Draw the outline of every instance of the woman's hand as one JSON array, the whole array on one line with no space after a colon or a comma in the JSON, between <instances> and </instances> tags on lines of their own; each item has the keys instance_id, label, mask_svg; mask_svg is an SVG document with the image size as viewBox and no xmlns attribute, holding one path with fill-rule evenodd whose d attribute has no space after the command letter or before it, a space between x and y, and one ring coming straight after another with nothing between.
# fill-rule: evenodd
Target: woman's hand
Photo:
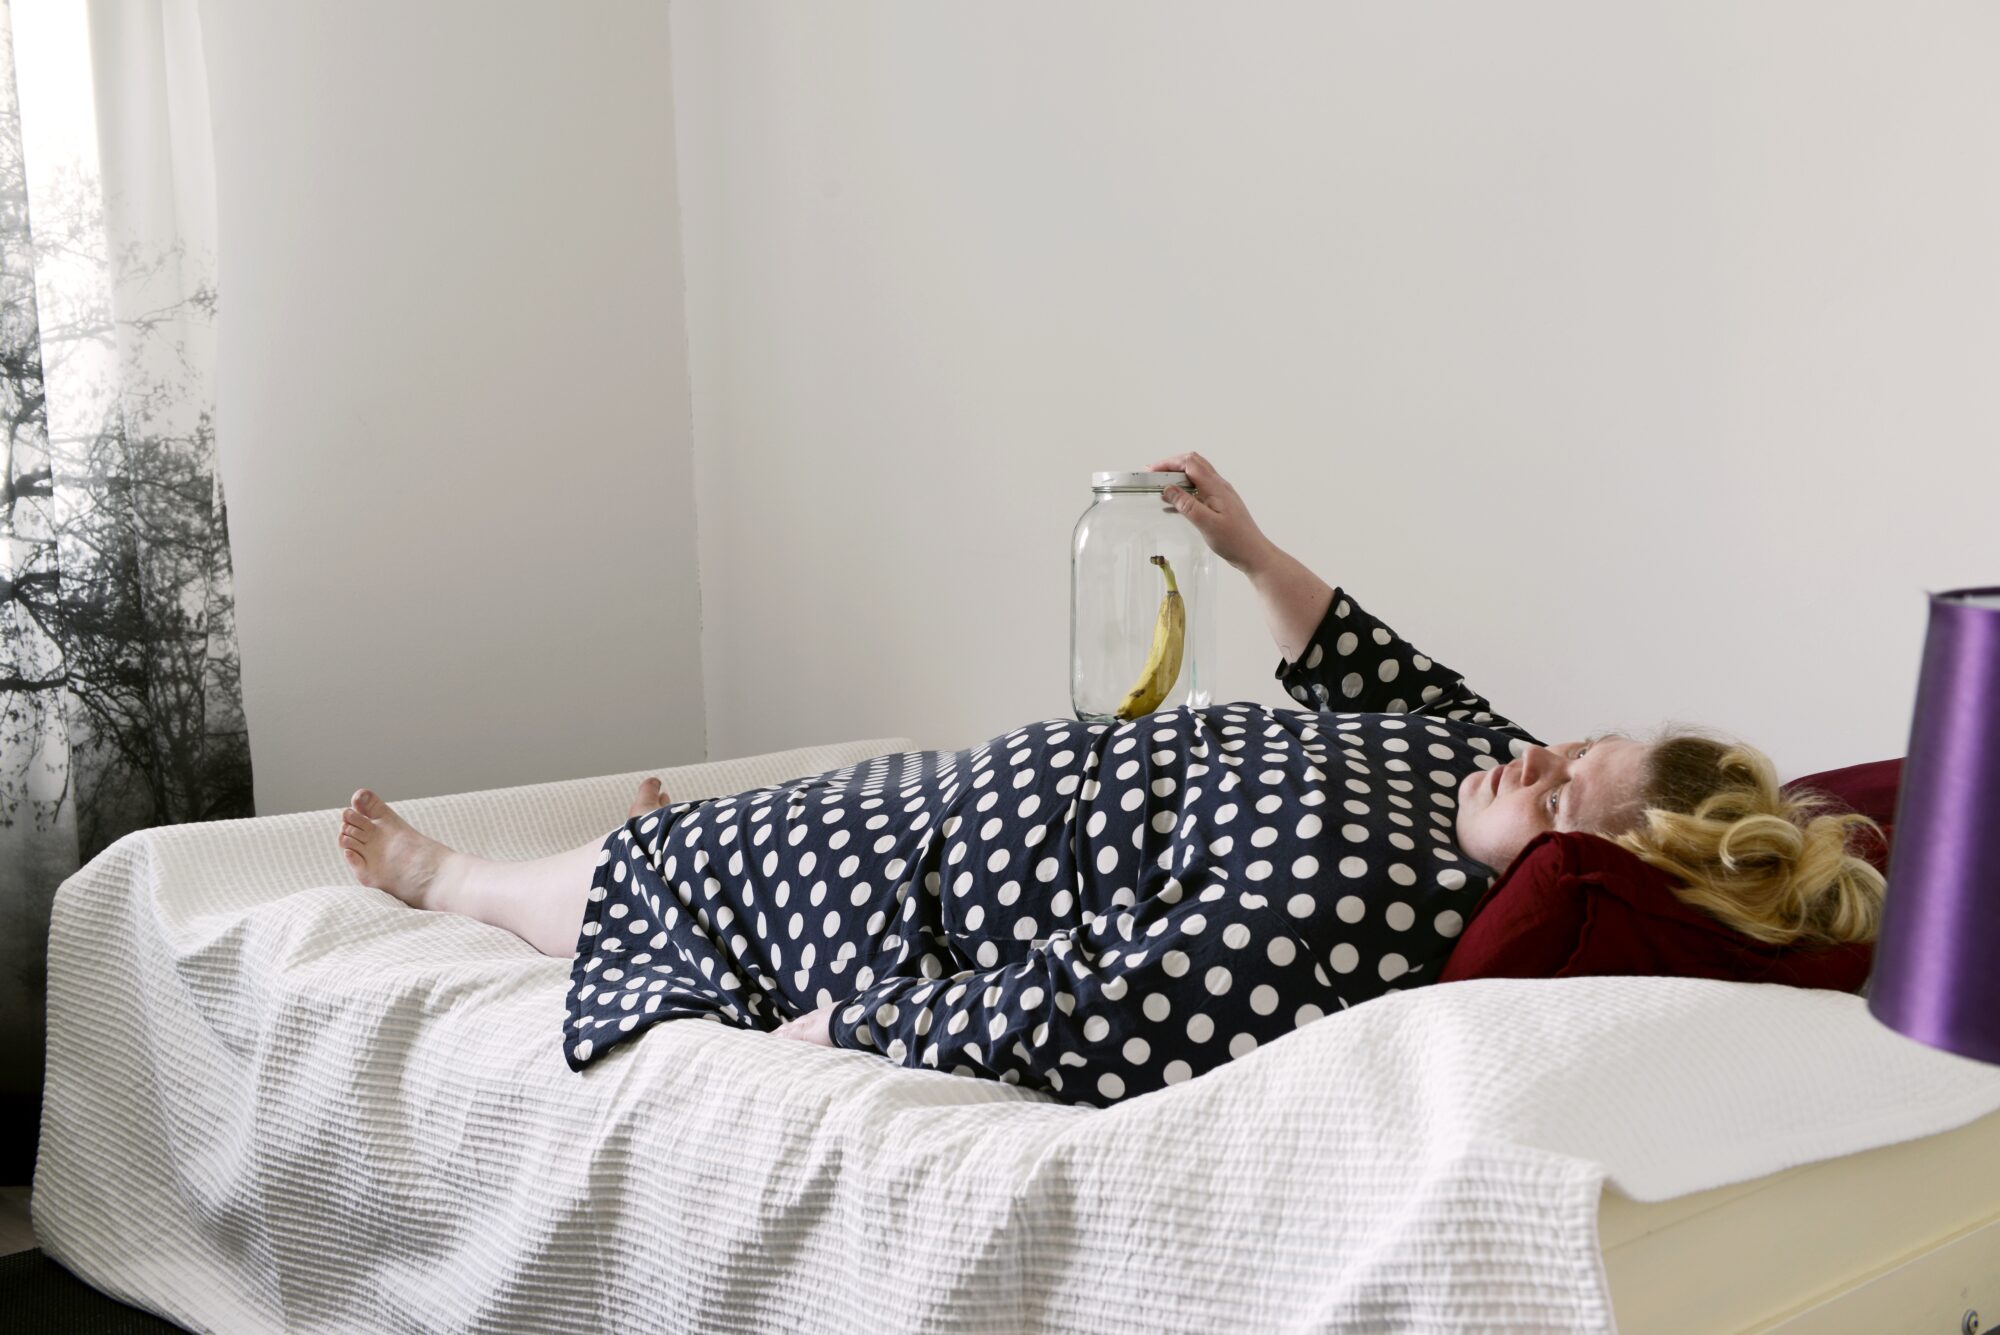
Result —
<instances>
[{"instance_id":1,"label":"woman's hand","mask_svg":"<svg viewBox=\"0 0 2000 1335\"><path fill-rule=\"evenodd\" d=\"M772 1036L793 1039L828 1047L835 1046L830 1034L830 1022L835 1003L830 1003L815 1010L792 1019L771 1032Z\"/></svg>"},{"instance_id":2,"label":"woman's hand","mask_svg":"<svg viewBox=\"0 0 2000 1335\"><path fill-rule=\"evenodd\" d=\"M1255 522L1237 491L1196 452L1187 452L1150 464L1147 471L1184 471L1200 495L1194 495L1172 484L1162 487L1163 496L1190 520L1214 554L1245 575L1252 574L1275 549Z\"/></svg>"}]
</instances>

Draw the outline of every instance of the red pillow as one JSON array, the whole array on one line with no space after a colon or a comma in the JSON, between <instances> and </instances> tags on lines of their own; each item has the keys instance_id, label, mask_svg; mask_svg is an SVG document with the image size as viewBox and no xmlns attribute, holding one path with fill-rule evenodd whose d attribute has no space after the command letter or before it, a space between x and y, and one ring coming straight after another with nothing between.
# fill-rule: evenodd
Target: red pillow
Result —
<instances>
[{"instance_id":1,"label":"red pillow","mask_svg":"<svg viewBox=\"0 0 2000 1335\"><path fill-rule=\"evenodd\" d=\"M1782 785L1787 794L1802 788L1811 788L1831 795L1851 809L1873 819L1883 828L1883 839L1878 839L1865 830L1857 840L1854 851L1886 874L1904 762L1903 757L1851 766L1798 778Z\"/></svg>"},{"instance_id":2,"label":"red pillow","mask_svg":"<svg viewBox=\"0 0 2000 1335\"><path fill-rule=\"evenodd\" d=\"M1873 943L1775 947L1754 940L1673 894L1674 879L1609 840L1589 834L1550 831L1531 840L1479 900L1437 979L1441 982L1484 977L1548 977L1626 975L1686 976L1856 991L1865 983L1872 965ZM1902 763L1900 758L1806 776L1784 788L1814 787L1891 828ZM1857 843L1856 852L1885 870L1889 846L1872 838Z\"/></svg>"}]
</instances>

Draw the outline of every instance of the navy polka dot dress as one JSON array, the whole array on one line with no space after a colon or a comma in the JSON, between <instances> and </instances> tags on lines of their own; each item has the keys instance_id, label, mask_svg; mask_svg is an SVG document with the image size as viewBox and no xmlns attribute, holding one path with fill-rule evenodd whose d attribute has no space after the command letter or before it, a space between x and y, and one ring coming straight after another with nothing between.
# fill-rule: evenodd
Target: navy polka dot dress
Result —
<instances>
[{"instance_id":1,"label":"navy polka dot dress","mask_svg":"<svg viewBox=\"0 0 2000 1335\"><path fill-rule=\"evenodd\" d=\"M732 796L681 802L627 821L606 838L589 892L568 996L564 1054L576 1070L659 1020L697 1018L762 1029L831 1003L833 1041L909 1066L1023 1084L1070 1103L1100 1106L1186 1080L1350 1005L1434 980L1494 870L1471 860L1452 842L1458 782L1539 742L1337 589L1303 656L1274 674L1302 710L1245 702L1161 712L1117 725L1046 719L964 750L907 752Z\"/></svg>"}]
</instances>

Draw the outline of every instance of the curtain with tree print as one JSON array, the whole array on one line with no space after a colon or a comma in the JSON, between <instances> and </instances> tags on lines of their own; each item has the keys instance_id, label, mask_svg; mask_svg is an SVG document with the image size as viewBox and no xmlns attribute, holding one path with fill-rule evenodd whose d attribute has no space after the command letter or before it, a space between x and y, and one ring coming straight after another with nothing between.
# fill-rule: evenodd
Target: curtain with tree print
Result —
<instances>
[{"instance_id":1,"label":"curtain with tree print","mask_svg":"<svg viewBox=\"0 0 2000 1335\"><path fill-rule=\"evenodd\" d=\"M226 515L216 455L213 381L216 301L212 148L195 0L0 0L0 450L0 952L0 1098L22 1134L9 1135L0 1181L27 1181L37 1137L45 1039L46 947L54 891L76 868L125 834L148 826L253 815L251 768L238 676Z\"/></svg>"}]
</instances>

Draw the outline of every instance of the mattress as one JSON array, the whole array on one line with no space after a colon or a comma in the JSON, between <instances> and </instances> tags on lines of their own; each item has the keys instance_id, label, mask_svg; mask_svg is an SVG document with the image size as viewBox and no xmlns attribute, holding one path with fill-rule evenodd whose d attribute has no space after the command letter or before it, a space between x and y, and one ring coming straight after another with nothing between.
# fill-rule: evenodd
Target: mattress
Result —
<instances>
[{"instance_id":1,"label":"mattress","mask_svg":"<svg viewBox=\"0 0 2000 1335\"><path fill-rule=\"evenodd\" d=\"M1951 1130L1792 1167L1745 1181L1654 1202L1635 1201L1608 1185L1601 1201L1599 1233L1613 1305L1622 1335L1782 1331L1828 1335L1878 1335L1898 1331L1960 1331L1964 1312L1980 1311L1984 1325L2000 1312L2000 1113L1991 1113Z\"/></svg>"},{"instance_id":2,"label":"mattress","mask_svg":"<svg viewBox=\"0 0 2000 1335\"><path fill-rule=\"evenodd\" d=\"M339 809L134 831L59 887L50 934L48 1075L31 1214L42 1249L102 1291L197 1330L1242 1330L1610 1331L1646 1319L1646 1283L1670 1278L1715 1208L1673 1215L1692 1199L1975 1127L2000 1108L2000 1070L1909 1042L1873 1021L1858 995L1673 978L1485 979L1397 991L1319 1020L1195 1079L1103 1110L1057 1104L1036 1092L697 1021L665 1024L578 1074L559 1050L570 961L544 956L507 931L457 915L420 912L354 883L334 843ZM438 797L386 796L420 829L488 858L540 857L604 835L620 821L640 776L657 772L676 799L736 792L910 748L908 738L882 738L698 765Z\"/></svg>"}]
</instances>

